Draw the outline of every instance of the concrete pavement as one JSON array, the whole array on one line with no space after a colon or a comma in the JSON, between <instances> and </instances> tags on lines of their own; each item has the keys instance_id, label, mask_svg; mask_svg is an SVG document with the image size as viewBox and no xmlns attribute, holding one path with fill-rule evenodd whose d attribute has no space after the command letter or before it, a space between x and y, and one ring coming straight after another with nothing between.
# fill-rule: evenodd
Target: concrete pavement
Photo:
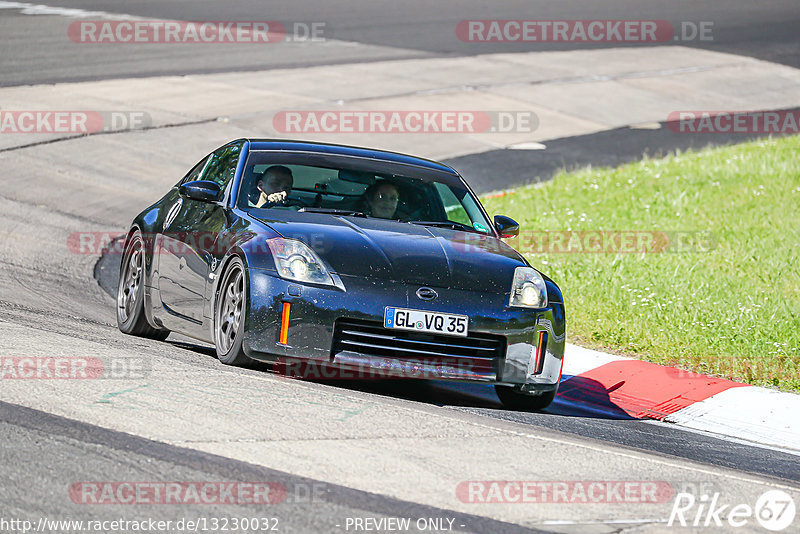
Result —
<instances>
[{"instance_id":1,"label":"concrete pavement","mask_svg":"<svg viewBox=\"0 0 800 534\"><path fill-rule=\"evenodd\" d=\"M240 131L242 136L300 138L392 149L438 159L592 133L629 125L650 124L665 121L671 112L682 110L731 110L780 109L800 106L800 70L744 57L674 46L640 49L633 48L517 54L495 54L462 58L401 60L268 71L164 77L2 88L3 110L72 110L145 112L150 126L176 125L205 120L221 120ZM491 111L532 112L538 117L538 127L532 131L522 127L511 131L419 134L411 133L331 133L311 130L284 132L276 131L275 113L286 111ZM0 148L9 148L66 136L55 134L15 134L7 128L0 139Z\"/></svg>"}]
</instances>

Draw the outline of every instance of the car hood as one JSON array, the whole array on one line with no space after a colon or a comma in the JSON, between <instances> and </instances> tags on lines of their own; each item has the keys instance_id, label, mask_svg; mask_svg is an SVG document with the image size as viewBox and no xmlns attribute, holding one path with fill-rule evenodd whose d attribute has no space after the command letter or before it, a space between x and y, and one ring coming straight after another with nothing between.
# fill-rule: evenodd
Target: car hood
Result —
<instances>
[{"instance_id":1,"label":"car hood","mask_svg":"<svg viewBox=\"0 0 800 534\"><path fill-rule=\"evenodd\" d=\"M497 292L506 292L510 290L515 267L526 265L519 253L495 237L473 233L372 218L354 217L312 213L301 213L285 210L265 210L258 213L257 218L285 238L300 240L316 252L329 268L342 276L385 279L403 283L470 290ZM280 220L268 216L276 212Z\"/></svg>"}]
</instances>

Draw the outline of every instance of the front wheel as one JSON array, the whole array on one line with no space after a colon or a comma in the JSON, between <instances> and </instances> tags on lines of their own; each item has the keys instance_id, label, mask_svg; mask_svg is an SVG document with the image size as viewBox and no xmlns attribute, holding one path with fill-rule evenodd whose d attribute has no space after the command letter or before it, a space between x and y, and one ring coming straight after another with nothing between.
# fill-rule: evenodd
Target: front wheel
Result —
<instances>
[{"instance_id":1,"label":"front wheel","mask_svg":"<svg viewBox=\"0 0 800 534\"><path fill-rule=\"evenodd\" d=\"M163 341L170 334L170 330L155 329L147 321L144 311L145 259L145 246L140 232L136 231L128 241L121 265L118 288L117 305L117 320L119 330L126 334L149 338Z\"/></svg>"},{"instance_id":2,"label":"front wheel","mask_svg":"<svg viewBox=\"0 0 800 534\"><path fill-rule=\"evenodd\" d=\"M536 395L525 394L512 387L495 385L497 395L505 408L520 411L541 411L548 407L553 401L557 393L557 389Z\"/></svg>"},{"instance_id":3,"label":"front wheel","mask_svg":"<svg viewBox=\"0 0 800 534\"><path fill-rule=\"evenodd\" d=\"M250 361L242 349L247 288L247 277L242 260L236 256L230 263L222 279L215 301L214 326L214 339L217 356L222 363L233 365L242 365Z\"/></svg>"}]
</instances>

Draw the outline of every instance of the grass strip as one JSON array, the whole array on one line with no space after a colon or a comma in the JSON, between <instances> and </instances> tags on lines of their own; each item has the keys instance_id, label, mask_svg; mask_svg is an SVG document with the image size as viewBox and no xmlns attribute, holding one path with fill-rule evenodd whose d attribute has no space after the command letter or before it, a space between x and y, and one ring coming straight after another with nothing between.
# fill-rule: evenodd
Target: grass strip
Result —
<instances>
[{"instance_id":1,"label":"grass strip","mask_svg":"<svg viewBox=\"0 0 800 534\"><path fill-rule=\"evenodd\" d=\"M483 198L488 212L507 215L520 222L521 236L508 242L523 253L533 265L554 279L563 290L567 307L568 339L574 343L734 380L792 391L800 390L800 135L644 160L613 169L588 168L558 175L551 181Z\"/></svg>"}]
</instances>

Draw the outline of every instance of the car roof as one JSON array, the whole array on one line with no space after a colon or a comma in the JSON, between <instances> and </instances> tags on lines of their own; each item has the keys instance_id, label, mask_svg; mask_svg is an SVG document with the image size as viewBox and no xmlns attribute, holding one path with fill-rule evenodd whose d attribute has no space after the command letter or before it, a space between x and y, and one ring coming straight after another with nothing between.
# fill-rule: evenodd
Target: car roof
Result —
<instances>
[{"instance_id":1,"label":"car roof","mask_svg":"<svg viewBox=\"0 0 800 534\"><path fill-rule=\"evenodd\" d=\"M248 139L251 151L272 151L309 152L362 158L418 166L450 174L456 176L460 176L454 169L442 163L414 156L388 151L344 145L295 140L273 139Z\"/></svg>"}]
</instances>

